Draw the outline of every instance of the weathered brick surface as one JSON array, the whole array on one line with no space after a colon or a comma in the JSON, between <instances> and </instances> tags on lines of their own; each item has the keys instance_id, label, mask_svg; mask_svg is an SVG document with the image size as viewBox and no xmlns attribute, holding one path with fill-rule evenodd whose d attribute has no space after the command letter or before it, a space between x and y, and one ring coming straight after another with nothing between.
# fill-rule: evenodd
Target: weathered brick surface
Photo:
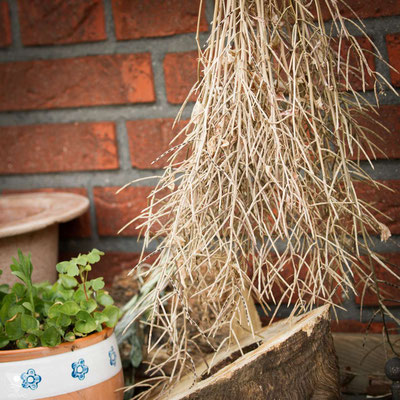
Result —
<instances>
[{"instance_id":1,"label":"weathered brick surface","mask_svg":"<svg viewBox=\"0 0 400 400\"><path fill-rule=\"evenodd\" d=\"M179 104L184 102L192 87L197 82L197 51L192 51L190 52L170 53L165 56L164 61L164 69L167 98L168 102L175 104ZM189 101L195 101L197 96L193 93L190 97Z\"/></svg>"},{"instance_id":2,"label":"weathered brick surface","mask_svg":"<svg viewBox=\"0 0 400 400\"><path fill-rule=\"evenodd\" d=\"M117 169L119 165L114 122L97 123L47 124L43 125L0 127L0 174L15 174L72 171Z\"/></svg>"},{"instance_id":3,"label":"weathered brick surface","mask_svg":"<svg viewBox=\"0 0 400 400\"><path fill-rule=\"evenodd\" d=\"M60 224L60 239L81 238L91 238L90 212L88 209L83 215L68 222ZM7 189L2 191L3 194L29 193L40 192L47 192L51 193L56 192L64 192L78 194L83 196L88 197L88 193L86 188L38 188L40 189L21 190L17 190Z\"/></svg>"},{"instance_id":4,"label":"weathered brick surface","mask_svg":"<svg viewBox=\"0 0 400 400\"><path fill-rule=\"evenodd\" d=\"M362 90L363 88L362 84L361 63L359 62L359 58L356 51L353 46L350 46L350 42L347 40L342 40L340 46L340 52L343 62L349 61L349 65L356 69L354 70L349 68L348 76L348 80L354 90ZM368 63L369 68L373 71L375 70L375 62L374 57L371 53L373 50L372 44L365 38L361 37L357 37L357 40L361 48L364 52L364 55ZM367 69L363 66L365 78L365 90L369 90L373 89L374 80L372 76L368 74ZM336 39L332 44L332 46L335 51L339 51L339 43ZM342 75L339 79L342 85L346 85L346 79ZM345 67L341 69L345 71Z\"/></svg>"},{"instance_id":5,"label":"weathered brick surface","mask_svg":"<svg viewBox=\"0 0 400 400\"><path fill-rule=\"evenodd\" d=\"M103 1L99 0L71 0L67 1L61 0L18 0L19 18L22 43L26 46L37 45L47 45L99 41L106 39L104 11Z\"/></svg>"},{"instance_id":6,"label":"weathered brick surface","mask_svg":"<svg viewBox=\"0 0 400 400\"><path fill-rule=\"evenodd\" d=\"M146 169L154 169L161 168L167 165L169 156L173 153L168 154L156 162L152 164L155 160L170 148L181 143L184 138L182 134L177 140L170 144L171 140L175 137L187 122L182 121L173 128L174 119L152 119L150 120L145 120L127 121L127 127L131 160L133 168ZM176 162L182 161L186 154L185 149L181 149L180 155L176 160Z\"/></svg>"},{"instance_id":7,"label":"weathered brick surface","mask_svg":"<svg viewBox=\"0 0 400 400\"><path fill-rule=\"evenodd\" d=\"M397 87L400 87L400 32L395 34L391 34L386 36L387 47L390 65L395 68L396 71L392 70L390 71L392 84ZM399 6L400 8L400 1Z\"/></svg>"},{"instance_id":8,"label":"weathered brick surface","mask_svg":"<svg viewBox=\"0 0 400 400\"><path fill-rule=\"evenodd\" d=\"M361 0L346 0L346 4L350 7L348 7L340 1L337 2L341 15L350 18L355 18L353 11L361 18L375 18L385 16L400 15L400 2L396 0L369 1ZM331 18L328 8L324 0L320 2L323 17L327 20Z\"/></svg>"},{"instance_id":9,"label":"weathered brick surface","mask_svg":"<svg viewBox=\"0 0 400 400\"><path fill-rule=\"evenodd\" d=\"M388 306L399 306L399 299L400 301L399 292L400 280L396 279L388 270L376 262L373 263L373 264L379 284L381 294L382 298L386 299L385 304ZM356 276L355 282L357 286L357 292L356 303L359 304L363 303L364 306L376 306L378 302L376 294L370 290L364 290L364 283L362 282ZM399 273L398 267L400 266L400 253L390 253L382 255L390 268L397 273ZM391 301L392 300L397 300L397 302ZM365 262L369 262L366 259ZM363 292L365 296L362 296Z\"/></svg>"},{"instance_id":10,"label":"weathered brick surface","mask_svg":"<svg viewBox=\"0 0 400 400\"><path fill-rule=\"evenodd\" d=\"M116 36L118 40L135 39L146 37L160 37L192 32L196 32L197 27L198 15L200 0L188 0L114 0L112 2ZM205 16L205 2L203 2L200 23L200 31L207 31L207 22Z\"/></svg>"},{"instance_id":11,"label":"weathered brick surface","mask_svg":"<svg viewBox=\"0 0 400 400\"><path fill-rule=\"evenodd\" d=\"M12 40L11 29L10 18L9 7L7 1L3 0L1 1L0 2L0 47L7 47L11 44Z\"/></svg>"},{"instance_id":12,"label":"weathered brick surface","mask_svg":"<svg viewBox=\"0 0 400 400\"><path fill-rule=\"evenodd\" d=\"M357 120L361 126L371 130L376 133L376 135L365 130L366 137L376 146L380 149L372 151L364 140L359 139L369 158L384 159L400 159L400 105L384 105L377 110L379 114L377 115L371 112L371 117L377 121L375 122L365 117L357 117ZM365 160L366 156L362 153L360 153L360 159ZM353 156L349 155L349 159L356 159L356 155L354 152ZM387 131L384 127L388 129Z\"/></svg>"},{"instance_id":13,"label":"weathered brick surface","mask_svg":"<svg viewBox=\"0 0 400 400\"><path fill-rule=\"evenodd\" d=\"M392 234L400 234L400 221L399 217L400 213L400 180L388 180L379 182L387 186L390 190L382 188L379 190L366 184L358 182L354 182L358 197L388 216L389 218L384 217L374 212L373 212L379 221L387 225L391 231Z\"/></svg>"},{"instance_id":14,"label":"weathered brick surface","mask_svg":"<svg viewBox=\"0 0 400 400\"><path fill-rule=\"evenodd\" d=\"M130 54L104 55L52 60L43 60L0 63L0 111L59 108L103 105L154 102L155 98L150 54L145 53L141 54Z\"/></svg>"},{"instance_id":15,"label":"weathered brick surface","mask_svg":"<svg viewBox=\"0 0 400 400\"><path fill-rule=\"evenodd\" d=\"M143 209L147 207L148 203L147 196L151 193L152 187L128 187L118 194L115 194L120 187L95 187L93 191L96 212L96 216L98 232L100 236L117 236L119 230L131 220L138 216ZM136 221L121 232L120 236L134 236L138 235L139 231L136 227L140 224L140 221Z\"/></svg>"}]
</instances>

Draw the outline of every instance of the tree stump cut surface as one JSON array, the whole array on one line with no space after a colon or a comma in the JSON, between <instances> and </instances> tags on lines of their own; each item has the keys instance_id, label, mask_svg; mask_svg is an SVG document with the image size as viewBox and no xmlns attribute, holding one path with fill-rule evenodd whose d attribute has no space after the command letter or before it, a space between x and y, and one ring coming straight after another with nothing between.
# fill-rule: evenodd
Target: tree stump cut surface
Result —
<instances>
[{"instance_id":1,"label":"tree stump cut surface","mask_svg":"<svg viewBox=\"0 0 400 400\"><path fill-rule=\"evenodd\" d=\"M280 321L260 330L255 338L248 336L241 340L241 347L245 354L241 356L239 348L233 348L216 357L210 374L205 363L197 367L197 375L201 377L193 386L194 374L186 376L173 388L171 392L159 398L171 400L287 400L329 400L340 399L339 370L330 329L329 306L323 306L304 315L287 320Z\"/></svg>"}]
</instances>

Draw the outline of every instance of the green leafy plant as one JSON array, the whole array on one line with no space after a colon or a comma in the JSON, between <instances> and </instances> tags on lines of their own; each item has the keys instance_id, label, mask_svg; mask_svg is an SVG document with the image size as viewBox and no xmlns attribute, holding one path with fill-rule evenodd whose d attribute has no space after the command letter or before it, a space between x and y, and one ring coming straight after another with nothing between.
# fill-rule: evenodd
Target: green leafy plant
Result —
<instances>
[{"instance_id":1,"label":"green leafy plant","mask_svg":"<svg viewBox=\"0 0 400 400\"><path fill-rule=\"evenodd\" d=\"M0 284L0 349L21 349L42 346L54 346L66 341L71 341L97 331L101 331L104 326L114 327L121 315L121 311L113 303L113 299L104 289L103 277L87 280L93 264L98 262L104 253L96 249L88 253L57 264L56 268L59 273L59 277L56 283L52 284L45 282L37 284L32 283L32 272L33 268L30 255L26 256L19 249L18 259L12 258L11 272L23 282L16 282L12 287L6 284Z\"/></svg>"}]
</instances>

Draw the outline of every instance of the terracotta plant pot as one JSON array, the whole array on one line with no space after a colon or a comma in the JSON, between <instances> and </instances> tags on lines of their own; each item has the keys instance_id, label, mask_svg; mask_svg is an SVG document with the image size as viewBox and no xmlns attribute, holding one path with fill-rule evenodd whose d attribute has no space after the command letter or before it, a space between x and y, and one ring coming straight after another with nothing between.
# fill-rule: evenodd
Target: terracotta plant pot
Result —
<instances>
[{"instance_id":1,"label":"terracotta plant pot","mask_svg":"<svg viewBox=\"0 0 400 400\"><path fill-rule=\"evenodd\" d=\"M117 390L124 386L123 373L117 342L112 328L106 328L102 331L68 343L64 343L55 347L42 347L20 350L0 350L0 396L2 400L14 399L101 400L123 400L123 390Z\"/></svg>"},{"instance_id":2,"label":"terracotta plant pot","mask_svg":"<svg viewBox=\"0 0 400 400\"><path fill-rule=\"evenodd\" d=\"M30 253L34 269L32 280L36 282L46 281L53 282L58 278L55 266L58 260L58 223L66 222L83 214L89 208L89 201L85 196L69 193L29 193L27 194L5 195L0 197L0 269L4 270L0 281L11 285L18 280L9 270L9 266L13 257L17 257L17 252L20 248L24 254Z\"/></svg>"}]
</instances>

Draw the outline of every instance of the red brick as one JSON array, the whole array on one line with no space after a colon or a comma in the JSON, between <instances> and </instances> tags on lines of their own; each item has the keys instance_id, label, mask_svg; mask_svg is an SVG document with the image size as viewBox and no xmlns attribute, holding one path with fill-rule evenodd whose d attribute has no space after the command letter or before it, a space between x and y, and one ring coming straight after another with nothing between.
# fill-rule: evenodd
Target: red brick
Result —
<instances>
[{"instance_id":1,"label":"red brick","mask_svg":"<svg viewBox=\"0 0 400 400\"><path fill-rule=\"evenodd\" d=\"M143 103L155 101L151 60L150 54L144 53L142 54L124 54L92 56L66 59L14 62L0 63L0 111L61 108L68 107L95 106L114 104Z\"/></svg>"},{"instance_id":2,"label":"red brick","mask_svg":"<svg viewBox=\"0 0 400 400\"><path fill-rule=\"evenodd\" d=\"M103 276L107 286L109 286L112 284L114 277L123 275L127 275L130 271L136 267L139 261L140 257L139 253L111 252L105 252L105 254L93 269L93 273L91 276L92 278L100 276ZM151 263L156 259L156 255L151 255L146 261L147 265Z\"/></svg>"},{"instance_id":3,"label":"red brick","mask_svg":"<svg viewBox=\"0 0 400 400\"><path fill-rule=\"evenodd\" d=\"M383 188L379 190L364 183L355 182L355 186L358 197L388 216L389 218L384 217L374 212L373 212L379 221L387 225L391 231L392 234L400 234L400 180L379 181L391 189L391 190Z\"/></svg>"},{"instance_id":4,"label":"red brick","mask_svg":"<svg viewBox=\"0 0 400 400\"><path fill-rule=\"evenodd\" d=\"M102 170L117 169L119 165L118 160L115 127L114 123L108 122L96 123L47 124L45 125L0 127L0 174L15 174L91 170Z\"/></svg>"},{"instance_id":5,"label":"red brick","mask_svg":"<svg viewBox=\"0 0 400 400\"><path fill-rule=\"evenodd\" d=\"M377 278L379 281L381 296L386 299L385 304L388 306L400 306L400 280L395 277L382 266L376 262L373 263L375 269ZM362 295L364 291L364 283L360 281L357 275L355 281L357 288L357 292L356 303L359 304L363 303L364 306L376 306L378 302L376 294L370 290L366 290L363 298ZM393 253L389 254L383 254L384 260L387 263L388 267L396 273L400 275L399 267L400 265L400 253ZM364 258L365 262L369 261L365 258ZM397 302L391 301L389 300L397 300Z\"/></svg>"},{"instance_id":6,"label":"red brick","mask_svg":"<svg viewBox=\"0 0 400 400\"><path fill-rule=\"evenodd\" d=\"M10 20L10 16L8 3L5 1L0 1L0 47L7 47L11 45L12 41L11 27Z\"/></svg>"},{"instance_id":7,"label":"red brick","mask_svg":"<svg viewBox=\"0 0 400 400\"><path fill-rule=\"evenodd\" d=\"M375 18L385 16L400 15L400 2L397 0L384 0L380 1L368 0L370 1L362 0L346 0L345 2L358 16L358 17L363 19L368 18ZM354 14L342 1L338 1L337 3L340 12L342 16L349 18L355 18ZM320 3L323 16L325 20L331 19L329 11L325 1L321 1Z\"/></svg>"},{"instance_id":8,"label":"red brick","mask_svg":"<svg viewBox=\"0 0 400 400\"><path fill-rule=\"evenodd\" d=\"M155 160L170 148L179 144L184 140L184 135L179 136L176 141L170 144L171 140L176 136L188 121L182 121L173 128L174 119L153 119L151 120L144 120L128 121L127 125L129 144L132 166L141 169L155 169L165 167L168 163L168 159L171 154L167 154L158 161L153 164L151 163ZM182 161L186 154L185 149L181 149L180 156L176 159L176 163Z\"/></svg>"},{"instance_id":9,"label":"red brick","mask_svg":"<svg viewBox=\"0 0 400 400\"><path fill-rule=\"evenodd\" d=\"M114 17L116 36L118 40L136 39L146 37L160 37L192 32L196 33L200 0L194 0L189 1L185 0L113 0L112 4ZM207 22L205 16L205 1L201 11L200 27L200 31L207 31Z\"/></svg>"},{"instance_id":10,"label":"red brick","mask_svg":"<svg viewBox=\"0 0 400 400\"><path fill-rule=\"evenodd\" d=\"M138 216L141 212L148 204L147 198L153 187L128 187L118 194L115 194L120 187L94 187L94 199L96 211L96 216L98 232L100 236L116 236L121 228L131 220ZM125 229L119 234L122 236L136 236L140 233L136 227L140 224L139 220Z\"/></svg>"},{"instance_id":11,"label":"red brick","mask_svg":"<svg viewBox=\"0 0 400 400\"><path fill-rule=\"evenodd\" d=\"M103 0L70 0L67 2L63 0L18 0L20 29L22 42L25 46L63 44L106 40L104 12Z\"/></svg>"},{"instance_id":12,"label":"red brick","mask_svg":"<svg viewBox=\"0 0 400 400\"><path fill-rule=\"evenodd\" d=\"M94 266L90 276L93 280L93 278L102 276L107 286L110 287L113 281L114 277L123 273L129 274L127 273L136 266L139 260L140 254L138 253L109 252L108 252L105 252L104 256L102 256L100 261Z\"/></svg>"},{"instance_id":13,"label":"red brick","mask_svg":"<svg viewBox=\"0 0 400 400\"><path fill-rule=\"evenodd\" d=\"M168 102L175 104L179 104L184 102L192 87L197 82L197 58L198 54L196 50L191 52L171 53L167 54L164 59L164 69L167 98ZM195 101L197 96L193 93L190 97L189 101Z\"/></svg>"},{"instance_id":14,"label":"red brick","mask_svg":"<svg viewBox=\"0 0 400 400\"><path fill-rule=\"evenodd\" d=\"M393 86L400 87L400 33L395 34L391 34L386 36L387 47L390 65L397 71L390 70L391 77L391 81ZM399 6L400 8L400 1Z\"/></svg>"},{"instance_id":15,"label":"red brick","mask_svg":"<svg viewBox=\"0 0 400 400\"><path fill-rule=\"evenodd\" d=\"M90 212L88 209L83 215L68 222L60 224L60 239L79 238L91 238ZM51 193L56 192L64 192L78 194L83 196L88 197L87 189L83 188L37 188L39 189L21 190L13 190L7 189L2 191L3 194L27 193L40 192L47 192Z\"/></svg>"},{"instance_id":16,"label":"red brick","mask_svg":"<svg viewBox=\"0 0 400 400\"><path fill-rule=\"evenodd\" d=\"M378 136L366 131L365 133L367 138L379 148L379 150L374 149L374 155L365 142L366 141L360 140L364 149L370 158L383 159L396 159L400 158L400 105L385 105L377 109L378 115L372 113L369 115L379 123L374 122L367 118L358 116L357 120L360 125L375 132ZM364 154L360 153L360 159L365 160L366 158ZM353 154L353 156L349 156L350 159L356 159L357 154ZM388 131L378 124L381 124L386 127L390 131Z\"/></svg>"},{"instance_id":17,"label":"red brick","mask_svg":"<svg viewBox=\"0 0 400 400\"><path fill-rule=\"evenodd\" d=\"M367 322L362 322L355 320L342 320L338 321L331 321L331 328L332 332L349 333L374 333L381 334L384 328L384 324L381 322L373 322L370 324ZM386 324L388 329L391 334L399 333L397 327L395 323L390 323L390 322Z\"/></svg>"},{"instance_id":18,"label":"red brick","mask_svg":"<svg viewBox=\"0 0 400 400\"><path fill-rule=\"evenodd\" d=\"M347 62L347 58L350 64L356 71L349 69L348 76L349 82L352 86L354 90L362 90L361 71L361 65L356 51L354 47L350 47L350 42L344 38L341 43L340 54L343 62ZM369 40L363 37L357 37L357 40L363 52L368 64L369 68L374 71L375 69L375 61L372 53L373 49L372 45ZM374 78L368 74L366 68L364 68L365 80L366 84L364 89L371 90L374 86ZM336 38L332 45L334 51L338 51L339 43ZM346 82L344 78L341 76L339 80L344 86ZM346 70L342 65L342 70Z\"/></svg>"}]
</instances>

